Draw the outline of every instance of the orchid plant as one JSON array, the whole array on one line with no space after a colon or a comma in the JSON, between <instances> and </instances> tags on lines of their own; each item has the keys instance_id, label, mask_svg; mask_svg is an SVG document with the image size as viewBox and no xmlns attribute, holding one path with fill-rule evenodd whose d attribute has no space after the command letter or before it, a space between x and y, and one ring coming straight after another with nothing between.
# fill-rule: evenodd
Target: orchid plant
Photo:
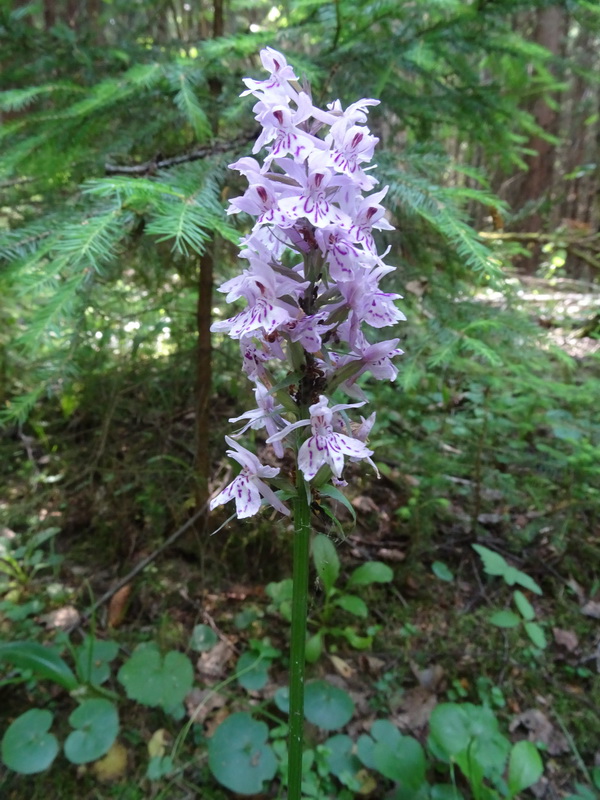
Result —
<instances>
[{"instance_id":1,"label":"orchid plant","mask_svg":"<svg viewBox=\"0 0 600 800\"><path fill-rule=\"evenodd\" d=\"M367 461L377 472L367 440L376 414L353 423L345 412L364 406L368 400L356 380L367 371L377 380L394 380L398 372L391 359L400 354L397 338L371 342L363 328L381 329L406 318L394 305L400 295L383 291L379 283L395 268L385 264L377 249L373 231L392 229L381 204L388 187L373 191L377 184L368 166L378 140L365 125L369 109L379 101L364 98L344 109L338 100L323 109L314 106L309 86L300 82L282 54L269 47L260 52L262 64L270 75L266 81L245 79L246 92L257 98L253 111L262 128L252 154L267 150L262 162L247 156L230 165L248 180L246 193L230 202L229 214L244 212L256 219L251 233L242 240L241 255L248 267L220 287L229 303L244 298L246 307L231 317L214 323L211 329L240 341L243 370L253 383L257 407L229 421L244 424L234 436L227 436L228 454L243 467L239 475L211 500L210 509L234 500L238 519L255 515L263 503L288 516L291 510L266 481L276 481L281 468L267 465L235 440L249 429L265 429L275 458L282 460L285 445L296 451L296 494L294 500L294 584L290 689L289 799L300 798L303 712L304 655L312 490L331 481L335 487L344 486L344 461ZM356 402L331 404L332 392L341 391Z\"/></svg>"}]
</instances>

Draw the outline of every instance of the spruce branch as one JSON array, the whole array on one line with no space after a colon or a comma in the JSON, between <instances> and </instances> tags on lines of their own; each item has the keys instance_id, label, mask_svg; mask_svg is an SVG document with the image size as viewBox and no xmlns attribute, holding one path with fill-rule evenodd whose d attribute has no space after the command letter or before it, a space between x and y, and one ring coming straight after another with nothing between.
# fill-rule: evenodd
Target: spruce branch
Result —
<instances>
[{"instance_id":1,"label":"spruce branch","mask_svg":"<svg viewBox=\"0 0 600 800\"><path fill-rule=\"evenodd\" d=\"M169 169L182 164L204 159L222 153L237 149L256 139L260 131L254 130L231 140L225 141L218 141L204 147L198 148L186 154L181 154L168 158L157 157L141 164L133 165L118 165L109 163L105 163L105 174L110 175L122 175L145 176L153 174L159 170Z\"/></svg>"}]
</instances>

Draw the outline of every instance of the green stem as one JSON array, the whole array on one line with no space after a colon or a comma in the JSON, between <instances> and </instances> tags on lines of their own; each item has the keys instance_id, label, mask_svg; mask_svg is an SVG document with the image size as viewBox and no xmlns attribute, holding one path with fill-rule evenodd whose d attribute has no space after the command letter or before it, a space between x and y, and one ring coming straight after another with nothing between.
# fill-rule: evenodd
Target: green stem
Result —
<instances>
[{"instance_id":1,"label":"green stem","mask_svg":"<svg viewBox=\"0 0 600 800\"><path fill-rule=\"evenodd\" d=\"M310 532L310 489L299 472L297 484L297 495L294 505L293 581L290 669L290 695L288 785L288 800L301 800L302 759L303 749L305 654L306 634L308 583Z\"/></svg>"}]
</instances>

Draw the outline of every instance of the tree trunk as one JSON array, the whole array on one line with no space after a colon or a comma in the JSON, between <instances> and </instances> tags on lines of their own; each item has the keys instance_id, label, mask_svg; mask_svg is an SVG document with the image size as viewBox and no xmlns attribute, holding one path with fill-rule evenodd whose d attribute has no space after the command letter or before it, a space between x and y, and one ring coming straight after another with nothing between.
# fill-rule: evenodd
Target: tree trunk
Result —
<instances>
[{"instance_id":1,"label":"tree trunk","mask_svg":"<svg viewBox=\"0 0 600 800\"><path fill-rule=\"evenodd\" d=\"M526 158L528 170L521 180L518 191L513 203L517 211L529 205L533 206L533 211L520 223L519 230L532 232L540 231L543 225L542 204L549 200L553 181L556 148L552 142L541 136L533 135L526 146L534 152ZM537 11L533 40L556 56L562 55L566 36L567 18L564 9L557 5L544 8ZM560 119L558 113L547 101L545 93L535 98L530 110L538 126L551 136L556 136ZM532 253L532 257L522 266L528 271L534 271L537 266L537 253Z\"/></svg>"}]
</instances>

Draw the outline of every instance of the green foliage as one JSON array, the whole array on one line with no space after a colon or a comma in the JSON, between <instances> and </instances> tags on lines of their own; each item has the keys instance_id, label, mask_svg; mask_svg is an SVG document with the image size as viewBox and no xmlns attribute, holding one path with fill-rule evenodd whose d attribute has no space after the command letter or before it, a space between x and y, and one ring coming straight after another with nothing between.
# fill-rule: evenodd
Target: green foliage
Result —
<instances>
[{"instance_id":1,"label":"green foliage","mask_svg":"<svg viewBox=\"0 0 600 800\"><path fill-rule=\"evenodd\" d=\"M118 677L129 698L145 705L164 708L165 712L180 718L183 714L182 701L193 686L193 666L185 655L176 651L169 651L163 656L154 644L142 644L138 648L131 657L119 670Z\"/></svg>"},{"instance_id":2,"label":"green foliage","mask_svg":"<svg viewBox=\"0 0 600 800\"><path fill-rule=\"evenodd\" d=\"M536 613L534 608L525 595L519 590L514 590L513 599L519 614L509 610L495 611L489 618L490 623L501 628L516 628L522 623L527 635L535 647L539 649L545 649L547 645L545 634L542 626L535 621ZM507 563L503 556L481 545L472 545L483 560L485 570L489 575L502 577L507 585L512 586L516 583L536 594L541 595L542 591L537 583L526 574Z\"/></svg>"},{"instance_id":3,"label":"green foliage","mask_svg":"<svg viewBox=\"0 0 600 800\"><path fill-rule=\"evenodd\" d=\"M255 721L248 713L236 713L228 717L218 728L209 743L209 767L217 780L232 791L242 794L256 794L262 791L264 782L273 779L277 769L277 764L272 748L267 744L268 730L266 723Z\"/></svg>"}]
</instances>

